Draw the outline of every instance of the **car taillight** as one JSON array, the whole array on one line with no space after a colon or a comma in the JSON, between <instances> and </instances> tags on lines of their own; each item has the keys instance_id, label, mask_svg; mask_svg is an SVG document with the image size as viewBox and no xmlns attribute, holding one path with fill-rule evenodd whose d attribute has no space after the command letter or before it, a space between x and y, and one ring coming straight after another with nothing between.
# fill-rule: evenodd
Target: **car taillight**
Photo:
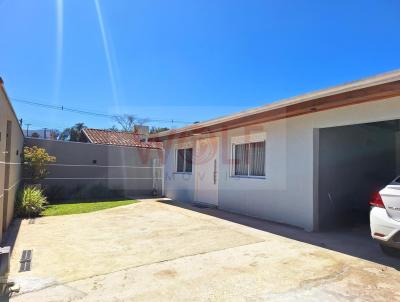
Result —
<instances>
[{"instance_id":1,"label":"car taillight","mask_svg":"<svg viewBox=\"0 0 400 302\"><path fill-rule=\"evenodd\" d=\"M383 208L385 207L382 199L380 194L378 193L380 192L377 192L373 194L372 198L369 203L370 205L371 206Z\"/></svg>"}]
</instances>

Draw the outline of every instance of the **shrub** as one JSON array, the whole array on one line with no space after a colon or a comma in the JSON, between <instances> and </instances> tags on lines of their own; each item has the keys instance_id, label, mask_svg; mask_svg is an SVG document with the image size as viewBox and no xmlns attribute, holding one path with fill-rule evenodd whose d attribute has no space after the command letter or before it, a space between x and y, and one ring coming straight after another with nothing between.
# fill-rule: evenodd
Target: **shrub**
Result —
<instances>
[{"instance_id":1,"label":"shrub","mask_svg":"<svg viewBox=\"0 0 400 302\"><path fill-rule=\"evenodd\" d=\"M30 147L26 146L24 149L24 156L25 168L26 172L33 183L37 183L38 182L46 177L48 173L47 166L48 164L56 161L55 157L48 154L45 149L36 146Z\"/></svg>"},{"instance_id":2,"label":"shrub","mask_svg":"<svg viewBox=\"0 0 400 302\"><path fill-rule=\"evenodd\" d=\"M22 217L35 217L39 215L44 209L46 204L47 204L47 200L43 193L42 189L37 186L25 186L23 190L19 192L16 205L16 212L17 216Z\"/></svg>"},{"instance_id":3,"label":"shrub","mask_svg":"<svg viewBox=\"0 0 400 302\"><path fill-rule=\"evenodd\" d=\"M65 187L61 185L47 185L45 189L45 193L49 202L54 201L59 201L66 200L69 195Z\"/></svg>"},{"instance_id":4,"label":"shrub","mask_svg":"<svg viewBox=\"0 0 400 302\"><path fill-rule=\"evenodd\" d=\"M122 196L121 192L117 190L113 190L107 187L106 185L100 183L94 185L89 188L88 187L87 198L104 199L111 198L115 198L122 197Z\"/></svg>"},{"instance_id":5,"label":"shrub","mask_svg":"<svg viewBox=\"0 0 400 302\"><path fill-rule=\"evenodd\" d=\"M93 199L105 198L109 197L110 193L108 188L105 185L101 184L96 184L89 187L88 187L86 196L84 197L89 198L95 198Z\"/></svg>"},{"instance_id":6,"label":"shrub","mask_svg":"<svg viewBox=\"0 0 400 302\"><path fill-rule=\"evenodd\" d=\"M69 192L69 198L79 200L84 199L86 195L86 187L82 184L77 184L76 186L72 188Z\"/></svg>"}]
</instances>

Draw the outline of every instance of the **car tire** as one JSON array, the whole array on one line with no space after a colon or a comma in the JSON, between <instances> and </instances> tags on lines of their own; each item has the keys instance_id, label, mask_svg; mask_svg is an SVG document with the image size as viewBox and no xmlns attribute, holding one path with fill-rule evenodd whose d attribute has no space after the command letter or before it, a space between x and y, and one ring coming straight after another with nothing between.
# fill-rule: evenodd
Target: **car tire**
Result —
<instances>
[{"instance_id":1,"label":"car tire","mask_svg":"<svg viewBox=\"0 0 400 302\"><path fill-rule=\"evenodd\" d=\"M400 250L392 247L381 244L380 243L380 247L384 254L385 254L389 256L399 258L400 256Z\"/></svg>"}]
</instances>

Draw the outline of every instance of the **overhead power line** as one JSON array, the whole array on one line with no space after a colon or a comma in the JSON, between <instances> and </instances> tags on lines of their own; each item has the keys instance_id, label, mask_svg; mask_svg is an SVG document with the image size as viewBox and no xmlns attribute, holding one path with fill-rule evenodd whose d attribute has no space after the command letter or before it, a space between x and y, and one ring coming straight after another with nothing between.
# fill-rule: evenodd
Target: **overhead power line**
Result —
<instances>
[{"instance_id":1,"label":"overhead power line","mask_svg":"<svg viewBox=\"0 0 400 302\"><path fill-rule=\"evenodd\" d=\"M66 107L62 105L52 105L34 101L24 99L16 98L11 98L13 101L43 108L55 110L80 114L93 116L113 119L118 116L121 116L119 115L115 115L103 113L89 111L77 109L75 108ZM167 120L161 119L157 119L145 118L146 121L151 122L177 123L182 124L193 124L193 122L183 121L172 119Z\"/></svg>"}]
</instances>

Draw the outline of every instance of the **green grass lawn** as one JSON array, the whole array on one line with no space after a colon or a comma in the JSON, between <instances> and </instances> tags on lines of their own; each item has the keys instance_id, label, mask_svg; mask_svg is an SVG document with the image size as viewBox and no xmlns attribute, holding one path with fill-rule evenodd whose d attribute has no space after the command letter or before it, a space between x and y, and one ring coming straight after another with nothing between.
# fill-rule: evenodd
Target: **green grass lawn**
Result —
<instances>
[{"instance_id":1,"label":"green grass lawn","mask_svg":"<svg viewBox=\"0 0 400 302\"><path fill-rule=\"evenodd\" d=\"M116 200L114 201L95 201L75 202L71 202L52 204L48 205L46 209L42 212L41 216L50 216L65 215L74 214L87 213L101 210L110 208L132 204L139 201L133 200Z\"/></svg>"}]
</instances>

